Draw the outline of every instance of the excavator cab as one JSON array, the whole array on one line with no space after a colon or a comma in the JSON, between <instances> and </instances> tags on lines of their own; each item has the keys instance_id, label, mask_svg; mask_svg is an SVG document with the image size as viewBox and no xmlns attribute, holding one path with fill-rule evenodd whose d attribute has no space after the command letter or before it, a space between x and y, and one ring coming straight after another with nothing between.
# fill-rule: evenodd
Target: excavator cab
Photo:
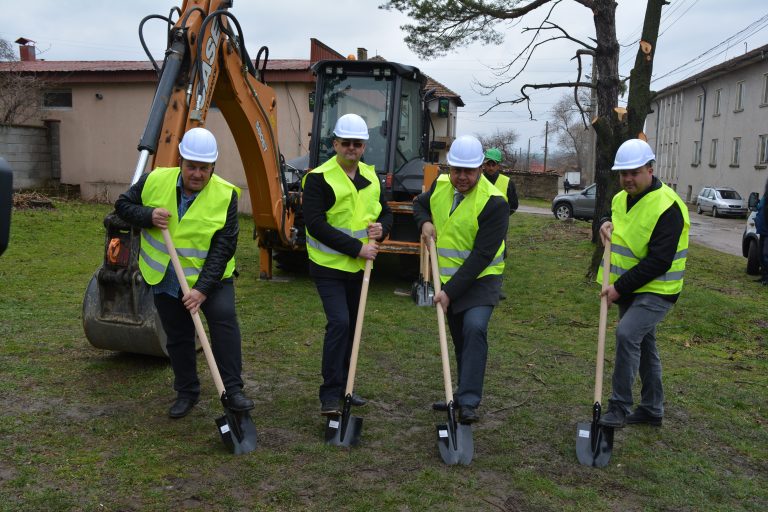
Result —
<instances>
[{"instance_id":1,"label":"excavator cab","mask_svg":"<svg viewBox=\"0 0 768 512\"><path fill-rule=\"evenodd\" d=\"M313 70L317 77L312 132L308 167L314 168L333 156L333 130L336 120L344 114L355 113L364 118L369 130L369 138L362 160L369 165L374 165L387 200L394 213L394 224L390 236L381 246L381 252L419 255L419 235L413 218L412 199L431 184L437 174L437 166L428 164L426 160L428 154L429 114L425 92L426 77L415 67L379 60L326 60L315 63Z\"/></svg>"}]
</instances>

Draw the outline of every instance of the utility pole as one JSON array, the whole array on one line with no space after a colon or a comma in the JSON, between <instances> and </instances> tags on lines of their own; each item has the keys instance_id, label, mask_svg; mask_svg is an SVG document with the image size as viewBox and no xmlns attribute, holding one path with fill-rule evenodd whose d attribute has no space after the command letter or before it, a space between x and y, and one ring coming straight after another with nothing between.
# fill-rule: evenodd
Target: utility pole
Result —
<instances>
[{"instance_id":1,"label":"utility pole","mask_svg":"<svg viewBox=\"0 0 768 512\"><path fill-rule=\"evenodd\" d=\"M545 136L544 157L544 172L548 171L547 170L547 166L548 146L548 121L546 121L545 128Z\"/></svg>"},{"instance_id":2,"label":"utility pole","mask_svg":"<svg viewBox=\"0 0 768 512\"><path fill-rule=\"evenodd\" d=\"M527 155L526 162L526 171L529 172L530 172L530 144L531 138L529 138L528 143Z\"/></svg>"}]
</instances>

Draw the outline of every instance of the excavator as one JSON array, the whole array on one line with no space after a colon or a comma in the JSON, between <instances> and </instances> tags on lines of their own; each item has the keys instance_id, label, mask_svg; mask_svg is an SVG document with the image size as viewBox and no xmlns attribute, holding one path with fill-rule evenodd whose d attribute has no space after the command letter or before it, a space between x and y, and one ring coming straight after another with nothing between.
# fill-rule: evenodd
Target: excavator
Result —
<instances>
[{"instance_id":1,"label":"excavator","mask_svg":"<svg viewBox=\"0 0 768 512\"><path fill-rule=\"evenodd\" d=\"M138 181L152 158L150 168L178 166L178 145L185 131L204 124L213 101L221 112L235 140L246 176L260 256L260 279L272 278L273 257L306 257L305 238L301 212L301 176L332 156L332 130L337 117L350 112L364 116L371 131L363 161L375 166L395 218L392 232L381 248L381 252L424 256L412 213L412 197L429 187L438 174L438 165L427 163L431 124L428 105L434 98L433 91L424 91L426 80L417 68L385 61L326 60L315 63L316 85L310 151L306 157L287 163L279 151L276 94L263 80L268 63L268 49L262 46L253 62L247 53L240 24L231 13L232 0L184 0L182 6L173 9L169 16L149 15L140 24L141 42L160 77L143 134L138 145L139 157L131 183ZM83 302L83 323L86 337L95 348L163 357L167 356L166 339L148 287L138 268L141 232L112 213L103 220L106 227L103 262L88 284ZM141 28L151 18L163 19L168 25L168 45L162 66L158 66L145 46Z\"/></svg>"}]
</instances>

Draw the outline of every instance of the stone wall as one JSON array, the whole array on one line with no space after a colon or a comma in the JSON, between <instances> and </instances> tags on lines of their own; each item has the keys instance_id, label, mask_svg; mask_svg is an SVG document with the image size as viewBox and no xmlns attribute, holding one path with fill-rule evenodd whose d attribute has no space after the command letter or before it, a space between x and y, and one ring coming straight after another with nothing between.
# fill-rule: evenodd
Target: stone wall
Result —
<instances>
[{"instance_id":1,"label":"stone wall","mask_svg":"<svg viewBox=\"0 0 768 512\"><path fill-rule=\"evenodd\" d=\"M13 170L13 189L17 190L46 187L58 181L60 177L59 122L46 122L45 127L6 125L0 126L0 154L8 163Z\"/></svg>"},{"instance_id":2,"label":"stone wall","mask_svg":"<svg viewBox=\"0 0 768 512\"><path fill-rule=\"evenodd\" d=\"M556 172L538 173L530 172L519 170L504 170L503 173L509 176L511 180L515 183L518 197L523 198L536 198L551 201L558 193L558 182L560 177Z\"/></svg>"}]
</instances>

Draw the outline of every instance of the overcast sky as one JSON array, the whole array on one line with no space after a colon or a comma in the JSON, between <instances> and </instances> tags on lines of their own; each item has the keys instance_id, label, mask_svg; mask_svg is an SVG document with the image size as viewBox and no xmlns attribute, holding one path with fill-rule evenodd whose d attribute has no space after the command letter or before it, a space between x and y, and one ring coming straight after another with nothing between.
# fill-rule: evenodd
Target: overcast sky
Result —
<instances>
[{"instance_id":1,"label":"overcast sky","mask_svg":"<svg viewBox=\"0 0 768 512\"><path fill-rule=\"evenodd\" d=\"M562 82L575 79L574 44L550 44L540 47L519 79L489 96L480 94L477 84L495 81L492 68L509 61L526 45L529 39L521 29L538 25L545 11L528 16L521 22L499 26L506 36L503 45L460 48L446 56L426 61L419 58L405 46L400 27L409 20L399 13L376 9L384 0L336 0L329 2L302 0L271 1L235 0L231 12L240 22L249 53L254 57L261 45L268 45L272 59L309 59L310 38L315 37L344 55L355 53L358 47L365 47L369 54L416 66L460 95L467 106L459 110L458 134L485 134L512 129L519 133L518 145L525 150L530 138L532 152L541 151L544 145L544 126L553 105L566 91L562 90L533 92L531 106L535 120L531 122L526 105L504 106L484 116L479 116L497 99L517 98L522 83ZM142 18L150 14L167 15L176 2L161 0L100 1L68 0L29 0L22 2L0 1L3 15L0 19L0 38L13 42L20 36L36 41L38 57L48 60L146 60L138 38L138 26ZM654 68L655 81L651 86L658 90L697 72L768 43L768 2L760 0L672 0L664 9ZM620 71L627 75L634 60L646 3L638 0L619 0L617 11L617 35L622 47ZM571 0L564 0L555 10L554 21L560 24L576 39L587 40L595 35L591 11ZM165 24L159 20L150 20L144 27L145 37L156 59L161 61L165 45ZM667 74L694 59L682 72ZM705 53L730 38L730 42Z\"/></svg>"}]
</instances>

